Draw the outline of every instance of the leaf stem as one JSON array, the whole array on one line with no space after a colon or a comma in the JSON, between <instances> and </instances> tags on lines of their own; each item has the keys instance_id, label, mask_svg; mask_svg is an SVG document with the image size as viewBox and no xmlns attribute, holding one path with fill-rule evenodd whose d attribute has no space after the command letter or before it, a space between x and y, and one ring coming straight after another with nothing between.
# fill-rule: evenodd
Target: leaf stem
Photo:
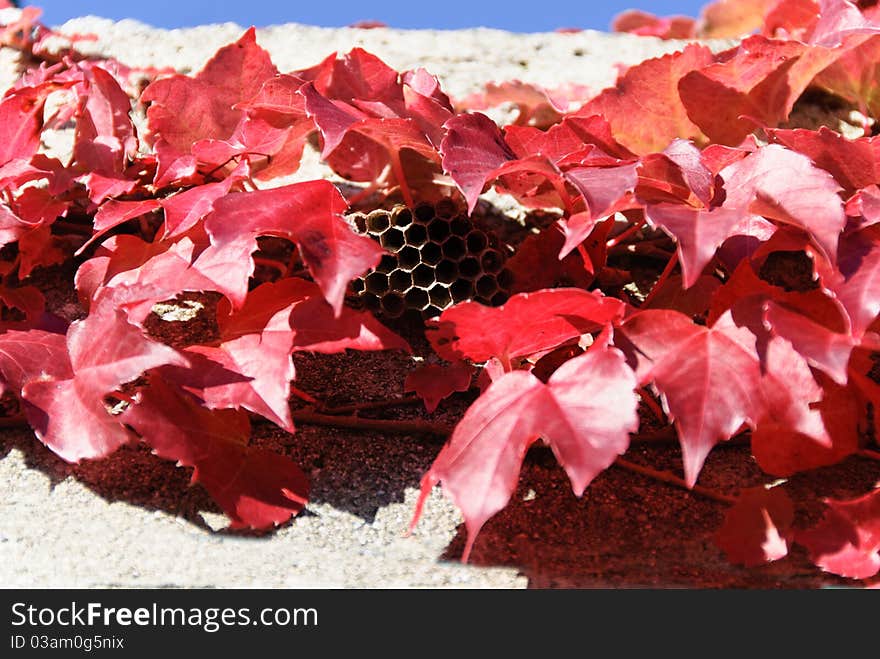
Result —
<instances>
[{"instance_id":1,"label":"leaf stem","mask_svg":"<svg viewBox=\"0 0 880 659\"><path fill-rule=\"evenodd\" d=\"M662 424L666 424L667 422L666 416L660 406L654 399L652 395L647 391L645 387L640 387L637 391L638 394L643 403L648 407L657 420Z\"/></svg>"},{"instance_id":2,"label":"leaf stem","mask_svg":"<svg viewBox=\"0 0 880 659\"><path fill-rule=\"evenodd\" d=\"M676 250L673 255L668 261L666 266L655 284L642 304L640 308L647 308L652 300L660 290L673 271L678 262L678 250Z\"/></svg>"},{"instance_id":3,"label":"leaf stem","mask_svg":"<svg viewBox=\"0 0 880 659\"><path fill-rule=\"evenodd\" d=\"M641 229L643 225L642 223L635 223L626 229L606 242L607 249L611 249L620 244L626 240Z\"/></svg>"},{"instance_id":4,"label":"leaf stem","mask_svg":"<svg viewBox=\"0 0 880 659\"><path fill-rule=\"evenodd\" d=\"M860 449L857 453L860 457L864 457L869 459L876 460L880 461L880 451L877 451L869 449Z\"/></svg>"}]
</instances>

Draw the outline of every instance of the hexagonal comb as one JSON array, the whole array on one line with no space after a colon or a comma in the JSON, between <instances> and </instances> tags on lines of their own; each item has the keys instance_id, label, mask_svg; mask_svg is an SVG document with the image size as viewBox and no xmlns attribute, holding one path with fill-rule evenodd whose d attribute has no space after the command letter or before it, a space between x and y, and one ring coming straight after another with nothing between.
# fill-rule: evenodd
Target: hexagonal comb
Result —
<instances>
[{"instance_id":1,"label":"hexagonal comb","mask_svg":"<svg viewBox=\"0 0 880 659\"><path fill-rule=\"evenodd\" d=\"M495 306L505 303L509 295L512 274L505 268L506 257L496 236L479 228L448 199L432 204L422 203L411 209L400 205L390 210L376 210L366 214L358 213L348 216L358 231L372 238L388 251L377 267L354 281L353 288L369 309L390 317L398 317L409 310L418 311L425 318L433 317L454 304L468 300Z\"/></svg>"}]
</instances>

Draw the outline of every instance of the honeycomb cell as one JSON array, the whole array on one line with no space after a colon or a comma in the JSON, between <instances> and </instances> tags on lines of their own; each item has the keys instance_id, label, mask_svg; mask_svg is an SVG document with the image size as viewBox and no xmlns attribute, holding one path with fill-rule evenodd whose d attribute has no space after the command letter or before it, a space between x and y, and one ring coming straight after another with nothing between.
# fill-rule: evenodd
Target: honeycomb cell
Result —
<instances>
[{"instance_id":1,"label":"honeycomb cell","mask_svg":"<svg viewBox=\"0 0 880 659\"><path fill-rule=\"evenodd\" d=\"M464 238L471 230L473 225L469 220L461 216L455 216L450 222L450 231L455 235Z\"/></svg>"},{"instance_id":2,"label":"honeycomb cell","mask_svg":"<svg viewBox=\"0 0 880 659\"><path fill-rule=\"evenodd\" d=\"M367 291L376 295L381 295L389 290L389 282L388 277L386 274L375 271L367 275L365 279L365 287Z\"/></svg>"},{"instance_id":3,"label":"honeycomb cell","mask_svg":"<svg viewBox=\"0 0 880 659\"><path fill-rule=\"evenodd\" d=\"M378 235L390 227L390 220L387 212L377 211L368 215L366 219L366 225L367 231Z\"/></svg>"},{"instance_id":4,"label":"honeycomb cell","mask_svg":"<svg viewBox=\"0 0 880 659\"><path fill-rule=\"evenodd\" d=\"M484 275L478 279L475 284L475 290L477 295L488 300L492 298L492 297L498 290L497 282L495 277L491 275Z\"/></svg>"},{"instance_id":5,"label":"honeycomb cell","mask_svg":"<svg viewBox=\"0 0 880 659\"><path fill-rule=\"evenodd\" d=\"M464 256L466 252L465 243L461 238L453 235L446 239L442 246L444 256L449 259L458 260Z\"/></svg>"},{"instance_id":6,"label":"honeycomb cell","mask_svg":"<svg viewBox=\"0 0 880 659\"><path fill-rule=\"evenodd\" d=\"M450 225L448 220L439 218L432 221L427 225L428 235L431 240L440 243L450 235Z\"/></svg>"},{"instance_id":7,"label":"honeycomb cell","mask_svg":"<svg viewBox=\"0 0 880 659\"><path fill-rule=\"evenodd\" d=\"M350 216L350 218L353 223L355 228L358 232L362 234L367 232L367 223L366 216L359 213L354 215Z\"/></svg>"},{"instance_id":8,"label":"honeycomb cell","mask_svg":"<svg viewBox=\"0 0 880 659\"><path fill-rule=\"evenodd\" d=\"M406 270L411 270L417 266L421 261L421 256L418 249L415 247L407 245L400 250L397 255L399 266L400 267Z\"/></svg>"},{"instance_id":9,"label":"honeycomb cell","mask_svg":"<svg viewBox=\"0 0 880 659\"><path fill-rule=\"evenodd\" d=\"M417 220L424 223L427 223L435 217L435 209L429 204L424 203L416 206L414 213Z\"/></svg>"},{"instance_id":10,"label":"honeycomb cell","mask_svg":"<svg viewBox=\"0 0 880 659\"><path fill-rule=\"evenodd\" d=\"M394 292L389 292L381 297L381 309L390 316L396 317L402 314L406 307L405 299L401 294Z\"/></svg>"},{"instance_id":11,"label":"honeycomb cell","mask_svg":"<svg viewBox=\"0 0 880 659\"><path fill-rule=\"evenodd\" d=\"M437 281L443 283L450 284L456 281L458 278L459 273L457 264L453 261L448 259L444 259L435 267L435 276Z\"/></svg>"},{"instance_id":12,"label":"honeycomb cell","mask_svg":"<svg viewBox=\"0 0 880 659\"><path fill-rule=\"evenodd\" d=\"M411 287L413 283L412 275L406 271L397 269L388 278L390 290L405 291Z\"/></svg>"},{"instance_id":13,"label":"honeycomb cell","mask_svg":"<svg viewBox=\"0 0 880 659\"><path fill-rule=\"evenodd\" d=\"M471 299L473 296L473 283L465 279L458 279L453 282L449 289L454 303L459 303Z\"/></svg>"},{"instance_id":14,"label":"honeycomb cell","mask_svg":"<svg viewBox=\"0 0 880 659\"><path fill-rule=\"evenodd\" d=\"M467 278L474 279L479 275L481 271L480 263L475 257L466 257L459 262L458 266L460 275Z\"/></svg>"},{"instance_id":15,"label":"honeycomb cell","mask_svg":"<svg viewBox=\"0 0 880 659\"><path fill-rule=\"evenodd\" d=\"M404 233L398 228L389 228L378 238L381 246L389 250L395 251L401 248L405 243Z\"/></svg>"},{"instance_id":16,"label":"honeycomb cell","mask_svg":"<svg viewBox=\"0 0 880 659\"><path fill-rule=\"evenodd\" d=\"M505 268L497 275L497 279L498 283L500 289L504 291L509 291L513 284L513 273L509 270Z\"/></svg>"},{"instance_id":17,"label":"honeycomb cell","mask_svg":"<svg viewBox=\"0 0 880 659\"><path fill-rule=\"evenodd\" d=\"M509 296L506 292L498 292L491 298L490 303L493 306L500 306L504 304L508 300Z\"/></svg>"},{"instance_id":18,"label":"honeycomb cell","mask_svg":"<svg viewBox=\"0 0 880 659\"><path fill-rule=\"evenodd\" d=\"M480 258L482 270L489 274L497 274L504 267L504 258L502 254L496 250L492 249L487 249L482 254Z\"/></svg>"},{"instance_id":19,"label":"honeycomb cell","mask_svg":"<svg viewBox=\"0 0 880 659\"><path fill-rule=\"evenodd\" d=\"M457 214L457 208L455 202L447 198L439 201L435 204L435 213L437 217L449 219Z\"/></svg>"},{"instance_id":20,"label":"honeycomb cell","mask_svg":"<svg viewBox=\"0 0 880 659\"><path fill-rule=\"evenodd\" d=\"M390 274L393 270L397 268L398 263L396 258L392 255L387 254L382 256L380 262L375 269L378 272L385 274Z\"/></svg>"},{"instance_id":21,"label":"honeycomb cell","mask_svg":"<svg viewBox=\"0 0 880 659\"><path fill-rule=\"evenodd\" d=\"M428 239L426 226L419 224L412 224L406 228L404 232L407 244L418 247L425 243Z\"/></svg>"},{"instance_id":22,"label":"honeycomb cell","mask_svg":"<svg viewBox=\"0 0 880 659\"><path fill-rule=\"evenodd\" d=\"M352 281L352 287L353 291L357 294L362 293L365 289L365 283L363 279L357 278Z\"/></svg>"},{"instance_id":23,"label":"honeycomb cell","mask_svg":"<svg viewBox=\"0 0 880 659\"><path fill-rule=\"evenodd\" d=\"M488 247L488 238L484 232L477 230L473 230L466 237L466 242L468 253L475 254L481 252Z\"/></svg>"},{"instance_id":24,"label":"honeycomb cell","mask_svg":"<svg viewBox=\"0 0 880 659\"><path fill-rule=\"evenodd\" d=\"M435 282L435 270L430 266L423 263L417 266L412 272L412 281L414 285L424 288L427 288Z\"/></svg>"},{"instance_id":25,"label":"honeycomb cell","mask_svg":"<svg viewBox=\"0 0 880 659\"><path fill-rule=\"evenodd\" d=\"M444 309L450 305L452 301L452 297L448 287L441 284L434 284L428 292L431 304L441 309Z\"/></svg>"},{"instance_id":26,"label":"honeycomb cell","mask_svg":"<svg viewBox=\"0 0 880 659\"><path fill-rule=\"evenodd\" d=\"M427 291L419 288L411 288L405 295L405 300L407 308L421 310L428 306L429 302L429 296Z\"/></svg>"},{"instance_id":27,"label":"honeycomb cell","mask_svg":"<svg viewBox=\"0 0 880 659\"><path fill-rule=\"evenodd\" d=\"M420 249L421 262L431 265L436 265L443 257L442 248L434 242L430 242L423 245Z\"/></svg>"},{"instance_id":28,"label":"honeycomb cell","mask_svg":"<svg viewBox=\"0 0 880 659\"><path fill-rule=\"evenodd\" d=\"M406 208L400 208L393 216L394 225L398 227L404 228L413 223L413 217L411 211Z\"/></svg>"}]
</instances>

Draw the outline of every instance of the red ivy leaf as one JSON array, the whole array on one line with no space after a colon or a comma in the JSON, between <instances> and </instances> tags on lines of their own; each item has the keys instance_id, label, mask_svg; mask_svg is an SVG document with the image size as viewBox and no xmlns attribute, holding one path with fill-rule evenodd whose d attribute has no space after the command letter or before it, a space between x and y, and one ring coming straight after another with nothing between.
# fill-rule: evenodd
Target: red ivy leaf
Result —
<instances>
[{"instance_id":1,"label":"red ivy leaf","mask_svg":"<svg viewBox=\"0 0 880 659\"><path fill-rule=\"evenodd\" d=\"M690 72L681 78L678 89L688 117L714 142L736 147L755 127L755 123L774 127L787 118L795 102L816 74L837 57L835 52L810 47L798 42L773 40L760 36L754 36L745 40L737 47L719 55L717 63Z\"/></svg>"},{"instance_id":2,"label":"red ivy leaf","mask_svg":"<svg viewBox=\"0 0 880 659\"><path fill-rule=\"evenodd\" d=\"M470 387L473 372L473 368L465 362L457 362L450 365L424 364L407 375L404 384L404 391L412 391L423 399L427 413L433 413L441 401L455 392L467 391Z\"/></svg>"},{"instance_id":3,"label":"red ivy leaf","mask_svg":"<svg viewBox=\"0 0 880 659\"><path fill-rule=\"evenodd\" d=\"M0 373L5 383L18 397L26 384L31 381L53 376L64 377L70 375L65 335L34 329L26 331L8 330L0 335Z\"/></svg>"},{"instance_id":4,"label":"red ivy leaf","mask_svg":"<svg viewBox=\"0 0 880 659\"><path fill-rule=\"evenodd\" d=\"M788 553L794 515L794 507L786 492L780 487L767 488L757 487L741 491L736 503L726 512L724 523L716 535L715 540L731 562L752 567L784 558Z\"/></svg>"},{"instance_id":5,"label":"red ivy leaf","mask_svg":"<svg viewBox=\"0 0 880 659\"><path fill-rule=\"evenodd\" d=\"M815 526L797 535L797 542L807 547L814 563L825 571L849 578L864 579L876 575L880 569L880 490L874 490L858 498L847 501L825 499L828 507L822 520Z\"/></svg>"},{"instance_id":6,"label":"red ivy leaf","mask_svg":"<svg viewBox=\"0 0 880 659\"><path fill-rule=\"evenodd\" d=\"M792 150L805 155L811 159L815 165L831 173L839 184L849 193L880 182L880 139L871 138L848 139L822 125L818 131L800 129L790 130L778 129L766 131L774 141Z\"/></svg>"},{"instance_id":7,"label":"red ivy leaf","mask_svg":"<svg viewBox=\"0 0 880 659\"><path fill-rule=\"evenodd\" d=\"M24 386L23 396L36 410L29 417L37 435L51 450L69 462L106 456L128 440L129 436L117 418L113 417L105 408L104 397L152 368L166 364L187 365L186 361L173 349L146 338L140 329L128 322L123 312L113 307L112 301L103 305L99 302L88 317L71 325L67 334L69 365L60 362L52 366L59 370L46 377L32 379Z\"/></svg>"},{"instance_id":8,"label":"red ivy leaf","mask_svg":"<svg viewBox=\"0 0 880 659\"><path fill-rule=\"evenodd\" d=\"M151 130L166 148L159 151L160 167L159 177L180 158L189 156L193 144L203 139L224 139L230 137L243 116L243 111L233 108L237 103L251 99L258 94L263 83L277 73L268 53L256 44L255 28L250 28L237 42L221 48L194 78L178 75L158 80L150 84L141 95L141 103L151 103L146 113Z\"/></svg>"},{"instance_id":9,"label":"red ivy leaf","mask_svg":"<svg viewBox=\"0 0 880 659\"><path fill-rule=\"evenodd\" d=\"M448 361L455 361L466 358L474 362L483 362L492 357L499 357L503 361L536 354L586 333L596 331L623 318L624 304L619 300L579 289L551 289L514 295L504 306L494 308L471 302L461 303L443 312L434 326L429 328L428 337L437 354Z\"/></svg>"},{"instance_id":10,"label":"red ivy leaf","mask_svg":"<svg viewBox=\"0 0 880 659\"><path fill-rule=\"evenodd\" d=\"M515 159L515 155L507 145L500 130L491 119L480 113L456 115L445 123L446 134L441 143L442 165L445 172L451 176L463 193L468 203L468 213L472 212L492 172L508 161Z\"/></svg>"},{"instance_id":11,"label":"red ivy leaf","mask_svg":"<svg viewBox=\"0 0 880 659\"><path fill-rule=\"evenodd\" d=\"M256 236L273 235L290 239L298 245L302 258L337 315L341 312L346 288L350 280L377 264L384 250L368 237L356 234L341 215L349 205L330 181L316 180L260 191L230 194L214 202L214 211L204 222L215 249L209 249L221 270L224 262L240 263L240 255L245 254L248 276L254 269L249 254L256 250ZM247 278L236 272L225 281L232 292L231 299L238 307L244 302L242 294Z\"/></svg>"},{"instance_id":12,"label":"red ivy leaf","mask_svg":"<svg viewBox=\"0 0 880 659\"><path fill-rule=\"evenodd\" d=\"M693 487L708 454L716 443L729 439L745 422L754 426L763 415L766 406L759 385L762 376L753 334L749 330L735 326L729 314L721 317L711 329L696 324L687 316L671 310L645 310L631 317L620 328L621 334L636 347L639 357L639 374L641 383L653 381L665 400L671 418L675 420L683 455L685 476L688 486Z\"/></svg>"},{"instance_id":13,"label":"red ivy leaf","mask_svg":"<svg viewBox=\"0 0 880 659\"><path fill-rule=\"evenodd\" d=\"M570 479L574 493L579 497L591 481L628 448L630 432L637 430L635 377L618 350L603 345L569 361L557 370L545 384L529 373L518 371L507 373L493 383L468 410L449 441L422 480L422 491L413 522L417 522L423 502L434 485L441 483L445 492L462 511L468 531L468 540L462 560L466 561L479 531L487 520L506 505L516 486L523 458L530 445L540 436L548 442ZM609 409L615 410L614 416L606 414Z\"/></svg>"},{"instance_id":14,"label":"red ivy leaf","mask_svg":"<svg viewBox=\"0 0 880 659\"><path fill-rule=\"evenodd\" d=\"M289 356L295 351L334 353L350 349L362 350L409 349L408 345L369 314L345 308L337 318L315 284L298 278L287 278L275 283L264 284L250 292L243 307L233 311L228 303L222 302L218 305L219 344L215 346L191 346L182 352L191 362L190 368L167 367L163 369L164 376L199 397L208 408L242 407L264 417L288 431L294 430L289 408L290 383L296 372Z\"/></svg>"},{"instance_id":15,"label":"red ivy leaf","mask_svg":"<svg viewBox=\"0 0 880 659\"><path fill-rule=\"evenodd\" d=\"M140 401L126 410L120 420L132 427L159 457L175 461L180 465L194 468L193 482L201 483L229 517L233 528L265 528L285 522L304 508L309 489L306 475L289 458L267 450L248 446L250 424L246 413L232 410L206 410L184 395L177 393L160 379L152 377L148 386L140 394Z\"/></svg>"},{"instance_id":16,"label":"red ivy leaf","mask_svg":"<svg viewBox=\"0 0 880 659\"><path fill-rule=\"evenodd\" d=\"M646 61L629 68L614 87L607 89L577 112L578 116L602 115L610 124L617 140L629 149L640 154L662 151L674 138L702 139L702 132L690 119L679 97L678 88L679 81L688 73L713 63L713 54L705 46L690 44L682 51Z\"/></svg>"}]
</instances>

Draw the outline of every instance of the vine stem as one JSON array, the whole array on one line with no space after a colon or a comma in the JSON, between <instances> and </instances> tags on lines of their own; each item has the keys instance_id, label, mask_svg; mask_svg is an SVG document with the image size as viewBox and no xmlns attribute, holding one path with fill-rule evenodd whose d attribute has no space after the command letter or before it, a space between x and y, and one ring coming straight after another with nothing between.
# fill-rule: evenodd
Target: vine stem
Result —
<instances>
[{"instance_id":1,"label":"vine stem","mask_svg":"<svg viewBox=\"0 0 880 659\"><path fill-rule=\"evenodd\" d=\"M399 406L415 404L421 402L421 398L417 395L412 395L399 397L385 400L371 401L355 404L333 407L320 408L321 413L329 415L343 415L355 413L361 411L383 409Z\"/></svg>"},{"instance_id":2,"label":"vine stem","mask_svg":"<svg viewBox=\"0 0 880 659\"><path fill-rule=\"evenodd\" d=\"M671 274L674 268L678 263L678 251L676 250L668 262L662 273L641 305L642 308L646 308L660 290Z\"/></svg>"},{"instance_id":3,"label":"vine stem","mask_svg":"<svg viewBox=\"0 0 880 659\"><path fill-rule=\"evenodd\" d=\"M327 414L323 414L306 410L296 410L291 412L293 421L297 423L372 431L379 431L403 434L425 434L445 438L452 434L454 427L444 424L419 420L393 420L364 418L356 416L350 416Z\"/></svg>"},{"instance_id":4,"label":"vine stem","mask_svg":"<svg viewBox=\"0 0 880 659\"><path fill-rule=\"evenodd\" d=\"M683 479L670 472L658 470L638 464L622 458L618 458L614 464L620 468L638 474L681 488L719 502L731 505L735 504L737 500L736 498L710 489L699 485L694 485L691 489Z\"/></svg>"}]
</instances>

